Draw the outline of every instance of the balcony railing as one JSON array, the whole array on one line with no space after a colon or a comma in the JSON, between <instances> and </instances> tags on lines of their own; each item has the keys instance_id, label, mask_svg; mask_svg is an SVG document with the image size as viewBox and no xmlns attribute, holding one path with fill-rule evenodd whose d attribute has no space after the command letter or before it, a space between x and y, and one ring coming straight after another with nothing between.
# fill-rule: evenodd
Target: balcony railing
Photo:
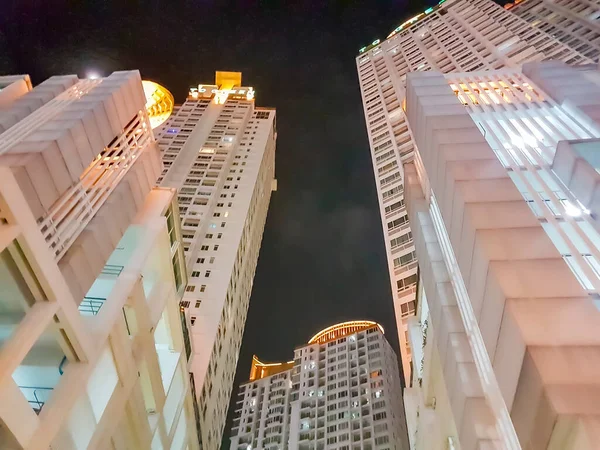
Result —
<instances>
[{"instance_id":1,"label":"balcony railing","mask_svg":"<svg viewBox=\"0 0 600 450\"><path fill-rule=\"evenodd\" d=\"M42 409L45 404L49 399L52 393L53 388L49 387L40 387L22 386L18 386L35 412L39 415Z\"/></svg>"},{"instance_id":2,"label":"balcony railing","mask_svg":"<svg viewBox=\"0 0 600 450\"><path fill-rule=\"evenodd\" d=\"M182 328L182 335L183 333L185 352L186 350L187 361L189 361L192 353L192 349L189 334L189 330L187 324L185 313L183 310L180 310L180 317Z\"/></svg>"},{"instance_id":3,"label":"balcony railing","mask_svg":"<svg viewBox=\"0 0 600 450\"><path fill-rule=\"evenodd\" d=\"M203 448L202 441L202 437L200 419L200 414L198 405L198 401L197 397L196 392L194 377L192 373L189 374L191 390L195 421L200 450Z\"/></svg>"},{"instance_id":4,"label":"balcony railing","mask_svg":"<svg viewBox=\"0 0 600 450\"><path fill-rule=\"evenodd\" d=\"M97 315L102 306L106 302L106 298L94 297L85 297L81 303L78 308L81 314L86 315Z\"/></svg>"},{"instance_id":5,"label":"balcony railing","mask_svg":"<svg viewBox=\"0 0 600 450\"><path fill-rule=\"evenodd\" d=\"M133 165L135 161L153 139L147 116L144 111L140 111L117 138L103 150L83 173L79 182L62 196L42 220L39 227L56 260L60 259L102 206L119 183Z\"/></svg>"}]
</instances>

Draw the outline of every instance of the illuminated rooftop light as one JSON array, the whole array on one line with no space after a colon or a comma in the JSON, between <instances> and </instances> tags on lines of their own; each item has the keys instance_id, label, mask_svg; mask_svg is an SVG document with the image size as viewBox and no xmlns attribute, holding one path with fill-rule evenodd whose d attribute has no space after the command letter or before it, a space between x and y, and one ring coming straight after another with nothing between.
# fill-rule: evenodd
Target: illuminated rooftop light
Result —
<instances>
[{"instance_id":1,"label":"illuminated rooftop light","mask_svg":"<svg viewBox=\"0 0 600 450\"><path fill-rule=\"evenodd\" d=\"M309 344L318 343L323 343L331 340L340 338L347 335L377 326L383 334L384 330L383 327L375 322L363 320L361 321L352 321L340 323L326 328L314 335L308 342Z\"/></svg>"},{"instance_id":2,"label":"illuminated rooftop light","mask_svg":"<svg viewBox=\"0 0 600 450\"><path fill-rule=\"evenodd\" d=\"M173 111L174 103L173 95L164 87L154 82L143 79L142 83L146 100L146 108L150 121L151 126L153 129L159 126L166 121Z\"/></svg>"},{"instance_id":3,"label":"illuminated rooftop light","mask_svg":"<svg viewBox=\"0 0 600 450\"><path fill-rule=\"evenodd\" d=\"M284 371L293 368L294 363L293 359L292 361L273 363L265 363L259 360L257 356L253 355L250 373L249 381L253 381L267 377Z\"/></svg>"},{"instance_id":4,"label":"illuminated rooftop light","mask_svg":"<svg viewBox=\"0 0 600 450\"><path fill-rule=\"evenodd\" d=\"M85 76L89 79L93 79L91 80L99 79L101 78L100 74L99 74L96 72L90 72Z\"/></svg>"}]
</instances>

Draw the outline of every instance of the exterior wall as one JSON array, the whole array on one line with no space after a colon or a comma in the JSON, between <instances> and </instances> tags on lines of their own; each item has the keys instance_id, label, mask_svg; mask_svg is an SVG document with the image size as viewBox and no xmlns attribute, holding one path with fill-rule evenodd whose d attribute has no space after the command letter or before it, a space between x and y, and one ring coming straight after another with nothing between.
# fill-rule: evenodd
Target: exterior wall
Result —
<instances>
[{"instance_id":1,"label":"exterior wall","mask_svg":"<svg viewBox=\"0 0 600 450\"><path fill-rule=\"evenodd\" d=\"M0 109L7 109L15 100L31 91L32 88L31 81L28 75L15 75L11 76L0 76Z\"/></svg>"},{"instance_id":2,"label":"exterior wall","mask_svg":"<svg viewBox=\"0 0 600 450\"><path fill-rule=\"evenodd\" d=\"M11 103L4 117L19 117L19 121L0 136L0 281L4 294L0 300L0 404L0 447L10 449L62 449L198 448L196 436L178 304L185 282L182 251L178 249L181 235L176 222L168 220L177 208L172 189L151 189L160 169L158 149L149 128L139 72L117 72L102 80L79 80L74 76L52 78ZM42 103L23 116L23 105L33 99Z\"/></svg>"},{"instance_id":3,"label":"exterior wall","mask_svg":"<svg viewBox=\"0 0 600 450\"><path fill-rule=\"evenodd\" d=\"M566 0L526 0L510 8L510 12L520 17L537 28L551 35L578 52L591 59L598 61L600 54L600 26L598 22L600 15L600 3L596 1Z\"/></svg>"},{"instance_id":4,"label":"exterior wall","mask_svg":"<svg viewBox=\"0 0 600 450\"><path fill-rule=\"evenodd\" d=\"M417 16L399 27L383 42L376 41L362 50L356 60L377 188L398 329L405 384L410 384L412 370L408 331L408 319L415 314L416 304L417 260L404 200L404 179L402 163L413 158L414 144L402 107L405 98L407 73L433 70L445 73L491 70L507 67L517 67L525 62L553 59L574 63L589 63L589 59L569 48L547 33L533 28L525 21L490 0L447 0Z\"/></svg>"},{"instance_id":5,"label":"exterior wall","mask_svg":"<svg viewBox=\"0 0 600 450\"><path fill-rule=\"evenodd\" d=\"M338 449L342 450L375 449L408 449L397 357L378 326L374 324L342 334L332 339L319 341L297 348L295 354L294 368L241 386L231 439L231 450L262 449Z\"/></svg>"},{"instance_id":6,"label":"exterior wall","mask_svg":"<svg viewBox=\"0 0 600 450\"><path fill-rule=\"evenodd\" d=\"M271 191L274 184L274 170L276 131L274 109L255 108L251 88L240 88L234 91L245 91L243 96L212 86L199 96L196 90L181 107L177 108L157 134L165 168L160 179L162 186L177 188L182 222L183 244L186 253L189 281L182 304L192 324L190 332L194 341L194 354L191 367L198 396L203 444L208 449L217 448L220 444L235 372Z\"/></svg>"},{"instance_id":7,"label":"exterior wall","mask_svg":"<svg viewBox=\"0 0 600 450\"><path fill-rule=\"evenodd\" d=\"M525 64L522 72L516 69L470 74L412 74L408 77L406 114L417 149L414 162L405 163L406 198L421 270L421 325L427 320L427 341L420 389L410 399L430 407L427 413L442 431L436 443L424 443L420 436L431 427L423 416L409 420L413 448L438 448L451 439L455 448L478 448L485 443L503 448L552 449L594 448L599 428L595 409L598 373L593 349L600 343L595 332L600 318L595 300L599 278L595 268L599 254L596 220L563 181L567 166L556 151L569 138L577 146L588 139L592 145L600 134L597 116L600 87L595 69L575 69L558 62ZM432 359L426 354L431 338L435 344ZM442 377L446 390L432 388ZM587 369L573 373L578 360Z\"/></svg>"}]
</instances>

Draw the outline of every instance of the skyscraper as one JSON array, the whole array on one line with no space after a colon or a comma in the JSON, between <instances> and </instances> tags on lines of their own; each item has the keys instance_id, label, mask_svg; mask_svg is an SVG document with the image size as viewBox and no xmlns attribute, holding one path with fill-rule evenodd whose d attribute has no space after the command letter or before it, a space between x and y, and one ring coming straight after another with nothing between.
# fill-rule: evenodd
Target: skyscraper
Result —
<instances>
[{"instance_id":1,"label":"skyscraper","mask_svg":"<svg viewBox=\"0 0 600 450\"><path fill-rule=\"evenodd\" d=\"M385 448L390 449L408 449L397 356L385 338L382 326L370 321L353 321L334 325L319 332L304 345L295 349L293 362L265 364L254 357L249 382L240 386L231 435L231 450L294 449L304 450L313 449L364 450Z\"/></svg>"},{"instance_id":2,"label":"skyscraper","mask_svg":"<svg viewBox=\"0 0 600 450\"><path fill-rule=\"evenodd\" d=\"M106 78L80 80L74 75L52 77L33 89L28 76L0 77L0 440L2 449L85 449L199 448L187 367L191 352L182 332L179 302L185 288L186 276L174 189L153 188L162 168L158 146L153 137L140 76L137 71L115 72Z\"/></svg>"},{"instance_id":3,"label":"skyscraper","mask_svg":"<svg viewBox=\"0 0 600 450\"><path fill-rule=\"evenodd\" d=\"M575 0L528 0L514 3L510 3L505 6L511 12L525 20L532 26L540 29L587 57L596 61L600 56L600 26L598 22L600 15L600 5L597 1Z\"/></svg>"},{"instance_id":4,"label":"skyscraper","mask_svg":"<svg viewBox=\"0 0 600 450\"><path fill-rule=\"evenodd\" d=\"M182 306L190 320L194 352L191 369L199 402L202 442L206 450L219 447L224 426L263 232L271 193L277 187L274 177L276 132L275 109L254 107L254 88L241 86L241 72L217 72L215 85L203 85L190 89L188 98L165 123L157 134L165 168L161 176L161 185L177 189L182 225L182 233L189 278Z\"/></svg>"},{"instance_id":5,"label":"skyscraper","mask_svg":"<svg viewBox=\"0 0 600 450\"><path fill-rule=\"evenodd\" d=\"M415 314L415 300L418 265L403 197L404 180L402 162L413 158L414 146L402 107L405 97L406 76L408 72L435 70L443 73L490 70L506 67L516 67L528 61L554 59L577 64L591 61L541 30L532 27L525 21L490 0L442 0L437 6L431 7L400 25L382 43L378 40L361 50L356 60L377 188L387 256L401 347L403 369L406 385L410 382L411 372L419 362L411 362L411 351L408 345L408 319Z\"/></svg>"},{"instance_id":6,"label":"skyscraper","mask_svg":"<svg viewBox=\"0 0 600 450\"><path fill-rule=\"evenodd\" d=\"M522 68L464 74L416 73L407 76L406 118L417 148L414 161L404 163L405 197L420 267L417 315L410 328L413 354L424 362L415 370L413 387L404 391L409 435L414 449L462 448L543 449L594 449L599 443L600 317L598 294L600 286L600 241L598 231L598 145L600 141L600 73L596 65L572 67L559 62L527 63Z\"/></svg>"}]
</instances>

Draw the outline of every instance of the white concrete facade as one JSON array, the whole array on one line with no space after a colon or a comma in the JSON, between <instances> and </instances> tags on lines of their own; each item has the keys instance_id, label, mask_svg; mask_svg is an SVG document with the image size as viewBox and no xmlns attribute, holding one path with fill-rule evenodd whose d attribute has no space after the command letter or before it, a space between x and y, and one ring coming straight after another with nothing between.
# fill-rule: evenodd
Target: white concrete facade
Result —
<instances>
[{"instance_id":1,"label":"white concrete facade","mask_svg":"<svg viewBox=\"0 0 600 450\"><path fill-rule=\"evenodd\" d=\"M405 98L407 73L416 71L463 72L493 70L505 67L518 67L525 62L555 59L575 64L591 62L586 57L571 49L548 34L532 27L525 21L490 0L446 0L407 21L392 32L384 42L376 41L364 48L356 59L379 202L399 337L405 385L410 385L411 373L420 362L413 362L409 342L409 319L415 314L416 304L417 260L403 195L404 180L402 163L413 158L414 145L402 107Z\"/></svg>"},{"instance_id":2,"label":"white concrete facade","mask_svg":"<svg viewBox=\"0 0 600 450\"><path fill-rule=\"evenodd\" d=\"M300 450L403 450L409 448L404 417L398 360L395 353L385 338L382 328L374 322L357 321L343 323L330 327L305 345L295 349L293 368L242 385L239 390L237 408L231 433L231 450L269 449Z\"/></svg>"},{"instance_id":3,"label":"white concrete facade","mask_svg":"<svg viewBox=\"0 0 600 450\"><path fill-rule=\"evenodd\" d=\"M149 125L139 72L126 70L98 80L80 80L74 75L51 78L32 90L28 77L0 77L0 302L0 448L13 449L198 449L198 444L179 307L186 280L174 190L153 188L161 169L160 154Z\"/></svg>"},{"instance_id":4,"label":"white concrete facade","mask_svg":"<svg viewBox=\"0 0 600 450\"><path fill-rule=\"evenodd\" d=\"M409 74L407 84L406 117L417 148L413 162L405 162L405 197L420 268L417 316L411 320L411 346L422 349L423 363L405 397L411 448L418 449L597 449L600 433L599 384L600 312L597 298L600 285L600 237L595 204L600 130L600 73L596 66L574 68L559 62L529 63L518 69L456 74L424 73Z\"/></svg>"},{"instance_id":5,"label":"white concrete facade","mask_svg":"<svg viewBox=\"0 0 600 450\"><path fill-rule=\"evenodd\" d=\"M596 0L525 0L510 8L510 12L522 18L532 25L551 35L578 52L591 59L598 61L600 54L600 2Z\"/></svg>"},{"instance_id":6,"label":"white concrete facade","mask_svg":"<svg viewBox=\"0 0 600 450\"><path fill-rule=\"evenodd\" d=\"M254 107L254 89L241 86L241 73L217 72L217 85L204 85L191 89L187 101L177 108L157 134L165 168L160 178L162 186L177 188L182 223L183 243L186 254L189 279L182 305L192 325L190 332L195 345L191 366L198 396L203 447L210 450L220 446L240 348L271 192L276 186L274 177L276 132L275 109Z\"/></svg>"}]
</instances>

